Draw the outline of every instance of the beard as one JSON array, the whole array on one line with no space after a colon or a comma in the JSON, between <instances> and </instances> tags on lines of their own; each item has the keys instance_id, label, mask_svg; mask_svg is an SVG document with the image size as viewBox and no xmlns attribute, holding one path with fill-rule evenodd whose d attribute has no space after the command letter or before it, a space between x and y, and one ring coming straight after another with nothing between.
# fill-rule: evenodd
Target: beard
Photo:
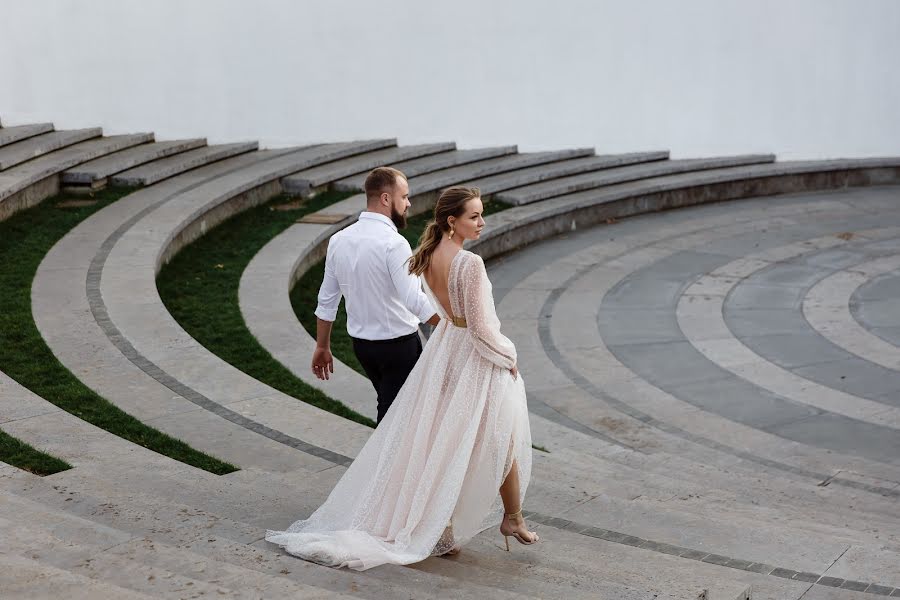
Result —
<instances>
[{"instance_id":1,"label":"beard","mask_svg":"<svg viewBox=\"0 0 900 600\"><path fill-rule=\"evenodd\" d=\"M398 229L405 229L407 226L407 218L405 213L401 213L397 211L395 207L391 207L391 219L392 221Z\"/></svg>"}]
</instances>

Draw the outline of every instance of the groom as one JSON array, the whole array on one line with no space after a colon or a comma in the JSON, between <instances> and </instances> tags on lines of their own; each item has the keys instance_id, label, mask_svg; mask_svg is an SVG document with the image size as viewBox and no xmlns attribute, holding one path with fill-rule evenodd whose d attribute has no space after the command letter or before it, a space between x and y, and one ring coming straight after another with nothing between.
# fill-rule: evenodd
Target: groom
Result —
<instances>
[{"instance_id":1,"label":"groom","mask_svg":"<svg viewBox=\"0 0 900 600\"><path fill-rule=\"evenodd\" d=\"M347 327L357 357L377 392L377 423L381 421L421 354L422 348L417 331L420 321L436 325L440 319L421 287L417 276L409 274L407 262L412 253L410 245L397 231L406 227L406 214L410 206L408 182L401 171L382 166L369 173L365 182L367 207L356 223L330 237L327 251L324 278L318 295L317 318L317 346L312 359L312 371L319 379L328 380L334 371L330 343L331 331L342 295L346 297Z\"/></svg>"}]
</instances>

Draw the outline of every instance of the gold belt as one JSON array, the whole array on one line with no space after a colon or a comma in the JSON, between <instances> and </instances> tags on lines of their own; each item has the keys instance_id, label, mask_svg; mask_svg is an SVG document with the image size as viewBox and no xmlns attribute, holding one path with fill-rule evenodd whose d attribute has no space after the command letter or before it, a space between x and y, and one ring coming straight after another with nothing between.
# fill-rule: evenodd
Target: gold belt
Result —
<instances>
[{"instance_id":1,"label":"gold belt","mask_svg":"<svg viewBox=\"0 0 900 600\"><path fill-rule=\"evenodd\" d=\"M454 316L450 318L452 322L456 327L465 328L467 327L467 323L465 317L460 317Z\"/></svg>"}]
</instances>

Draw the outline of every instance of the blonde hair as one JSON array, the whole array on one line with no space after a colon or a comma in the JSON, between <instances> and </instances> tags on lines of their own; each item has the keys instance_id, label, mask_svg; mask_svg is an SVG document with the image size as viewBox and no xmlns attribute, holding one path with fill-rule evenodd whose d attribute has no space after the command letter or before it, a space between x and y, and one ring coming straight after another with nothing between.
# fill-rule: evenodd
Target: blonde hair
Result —
<instances>
[{"instance_id":1,"label":"blonde hair","mask_svg":"<svg viewBox=\"0 0 900 600\"><path fill-rule=\"evenodd\" d=\"M417 275L421 275L430 266L431 258L441 239L442 234L450 231L449 217L460 217L464 212L466 203L470 200L481 196L481 191L477 187L454 186L444 190L439 197L434 208L434 218L429 221L409 262L409 273Z\"/></svg>"}]
</instances>

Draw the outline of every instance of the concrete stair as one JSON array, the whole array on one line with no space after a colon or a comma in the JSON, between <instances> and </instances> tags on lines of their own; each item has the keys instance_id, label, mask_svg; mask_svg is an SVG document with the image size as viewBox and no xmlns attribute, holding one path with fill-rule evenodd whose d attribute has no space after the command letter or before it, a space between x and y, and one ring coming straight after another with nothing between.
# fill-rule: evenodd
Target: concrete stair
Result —
<instances>
[{"instance_id":1,"label":"concrete stair","mask_svg":"<svg viewBox=\"0 0 900 600\"><path fill-rule=\"evenodd\" d=\"M460 150L456 150L410 160L402 161L392 165L403 172L410 179L431 172L512 154L517 152L517 146L494 147ZM334 182L334 189L341 191L362 191L364 186L365 174L361 174Z\"/></svg>"},{"instance_id":2,"label":"concrete stair","mask_svg":"<svg viewBox=\"0 0 900 600\"><path fill-rule=\"evenodd\" d=\"M377 150L325 164L285 177L282 181L285 191L290 194L304 197L323 190L331 183L354 175L359 176L379 166L389 166L393 164L442 153L455 151L456 145L452 142L402 146Z\"/></svg>"},{"instance_id":3,"label":"concrete stair","mask_svg":"<svg viewBox=\"0 0 900 600\"><path fill-rule=\"evenodd\" d=\"M102 128L87 128L77 130L55 131L31 137L14 144L7 145L0 149L0 171L4 171L12 167L74 144L102 136Z\"/></svg>"},{"instance_id":4,"label":"concrete stair","mask_svg":"<svg viewBox=\"0 0 900 600\"><path fill-rule=\"evenodd\" d=\"M527 204L550 198L603 187L625 182L640 180L667 175L730 167L774 162L775 155L747 155L730 157L657 161L608 169L537 183L520 189L510 190L498 195L497 199L510 204L519 205Z\"/></svg>"},{"instance_id":5,"label":"concrete stair","mask_svg":"<svg viewBox=\"0 0 900 600\"><path fill-rule=\"evenodd\" d=\"M413 567L386 567L359 574L320 567L288 557L262 541L253 541L265 531L172 499L173 482L156 482L156 489L168 491L161 497L143 490L130 490L109 471L73 483L21 481L11 486L9 510L28 515L29 522L53 523L52 534L66 543L88 543L80 531L96 527L93 538L99 546L113 545L102 558L92 558L89 567L111 582L128 585L130 576L118 580L109 575L126 559L139 562L138 574L160 569L157 578L173 572L178 586L192 580L197 584L214 577L216 585L227 586L223 573L241 568L265 573L269 578L288 579L335 591L360 587L366 591L359 597L380 597L404 589L416 597L444 597L445 591L458 587L456 593L465 598L492 597L512 597L512 593L541 598L555 590L577 598L652 598L654 593L661 598L692 597L705 587L712 588L712 598L740 598L756 575L744 574L732 580L721 567L615 546L605 551L618 560L602 561L586 569L571 560L590 546L592 552L611 544L572 535L565 544L554 544L554 565L539 567L536 574L527 565L546 562L544 554L530 548L518 547L508 555L494 542L495 532L485 532L459 560L431 559ZM630 573L619 568L624 555L634 554L630 560L650 561L671 571L654 583L639 573ZM66 566L77 560L85 562L84 549L67 550L72 558L57 550L54 566ZM695 578L713 579L713 585L689 582L693 569ZM539 529L544 536L562 536L562 532ZM37 536L28 531L18 534L27 541ZM519 570L516 560L527 560ZM511 568L517 577L503 574ZM247 587L256 583L248 577ZM24 552L34 550L27 543ZM177 526L167 525L173 519Z\"/></svg>"},{"instance_id":6,"label":"concrete stair","mask_svg":"<svg viewBox=\"0 0 900 600\"><path fill-rule=\"evenodd\" d=\"M151 140L144 144L84 163L62 173L62 184L69 186L86 186L92 189L100 189L106 185L110 176L160 159L206 146L206 138L196 138L192 139L155 142Z\"/></svg>"},{"instance_id":7,"label":"concrete stair","mask_svg":"<svg viewBox=\"0 0 900 600\"><path fill-rule=\"evenodd\" d=\"M200 147L163 158L131 168L113 175L110 181L114 186L146 186L190 170L221 160L245 153L254 151L258 149L258 142L228 144Z\"/></svg>"},{"instance_id":8,"label":"concrete stair","mask_svg":"<svg viewBox=\"0 0 900 600\"><path fill-rule=\"evenodd\" d=\"M0 173L0 220L4 220L13 214L58 193L60 189L59 173L75 165L142 143L152 138L152 134L129 134L109 137L99 137L64 147L19 164ZM20 145L44 136L39 136L6 147L12 150Z\"/></svg>"},{"instance_id":9,"label":"concrete stair","mask_svg":"<svg viewBox=\"0 0 900 600\"><path fill-rule=\"evenodd\" d=\"M53 131L55 126L51 123L41 123L37 124L32 124L8 127L0 127L0 147L6 146L32 137Z\"/></svg>"},{"instance_id":10,"label":"concrete stair","mask_svg":"<svg viewBox=\"0 0 900 600\"><path fill-rule=\"evenodd\" d=\"M427 173L410 178L411 195L416 197L426 194L439 191L447 187L484 177L513 172L531 167L541 166L567 160L593 156L594 152L593 148L578 148L565 150L541 152L521 153L479 161Z\"/></svg>"}]
</instances>

